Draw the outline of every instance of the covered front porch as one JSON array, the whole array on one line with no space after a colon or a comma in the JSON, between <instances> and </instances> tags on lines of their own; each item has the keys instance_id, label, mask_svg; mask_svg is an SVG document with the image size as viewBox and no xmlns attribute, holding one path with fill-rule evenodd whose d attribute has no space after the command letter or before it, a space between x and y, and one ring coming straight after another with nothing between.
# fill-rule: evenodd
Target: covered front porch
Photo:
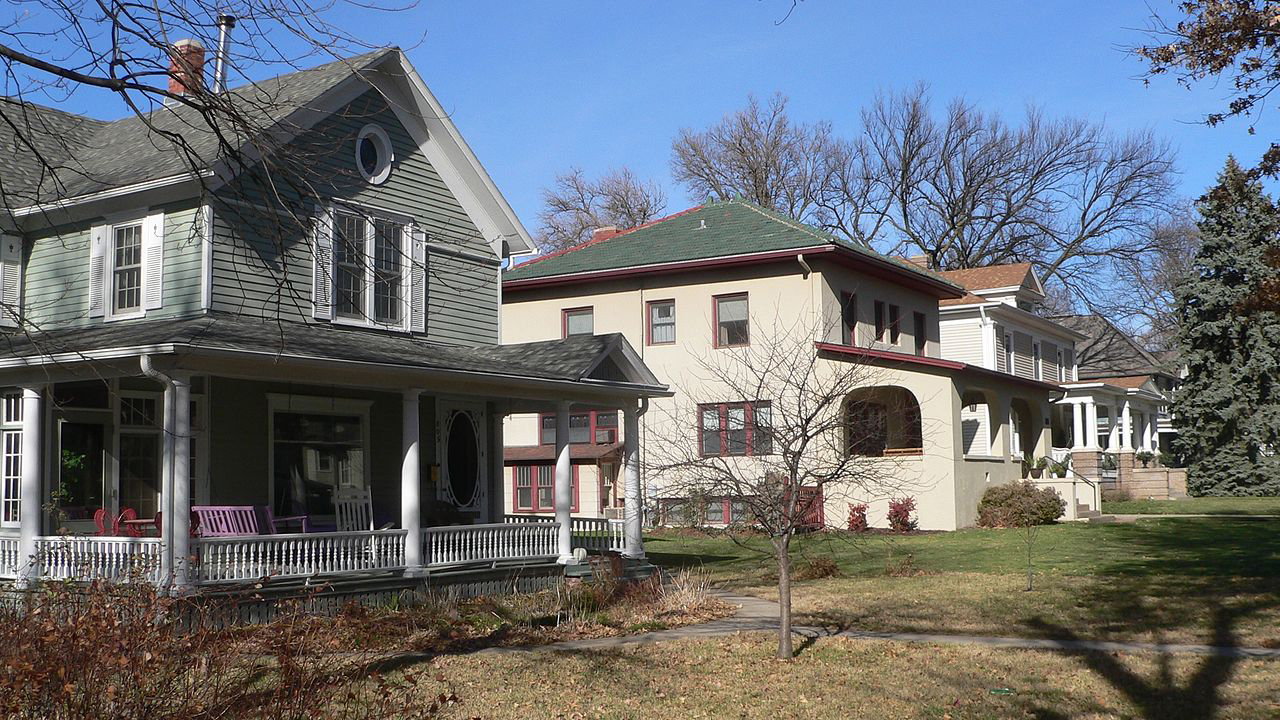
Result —
<instances>
[{"instance_id":1,"label":"covered front porch","mask_svg":"<svg viewBox=\"0 0 1280 720\"><path fill-rule=\"evenodd\" d=\"M207 331L198 342L76 352L76 360L51 362L47 354L7 361L0 369L3 396L3 477L0 478L0 577L13 578L20 587L45 579L144 581L181 591L259 582L263 579L322 582L331 578L429 578L432 574L582 562L585 553L642 558L637 435L628 435L622 454L628 507L637 509L623 520L572 518L567 433L556 454L566 459L555 475L555 518L504 516L502 502L502 417L571 400L584 405L618 409L633 424L642 398L664 392L619 336L529 346L443 349L408 339L393 342L380 350L383 358L341 358L304 351L269 354L236 348ZM307 330L366 343L368 336L328 328ZM210 521L215 511L235 514L241 524L230 527ZM407 344L414 357L394 353L394 342Z\"/></svg>"}]
</instances>

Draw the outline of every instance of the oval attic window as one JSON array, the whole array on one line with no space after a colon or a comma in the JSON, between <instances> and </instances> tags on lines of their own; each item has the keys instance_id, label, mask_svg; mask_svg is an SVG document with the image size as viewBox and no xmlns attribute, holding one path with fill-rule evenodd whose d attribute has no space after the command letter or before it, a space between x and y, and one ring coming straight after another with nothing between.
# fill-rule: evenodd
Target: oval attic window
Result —
<instances>
[{"instance_id":1,"label":"oval attic window","mask_svg":"<svg viewBox=\"0 0 1280 720\"><path fill-rule=\"evenodd\" d=\"M370 124L361 129L356 142L356 163L364 179L373 184L379 184L385 181L390 173L393 157L390 139L386 132L378 125Z\"/></svg>"}]
</instances>

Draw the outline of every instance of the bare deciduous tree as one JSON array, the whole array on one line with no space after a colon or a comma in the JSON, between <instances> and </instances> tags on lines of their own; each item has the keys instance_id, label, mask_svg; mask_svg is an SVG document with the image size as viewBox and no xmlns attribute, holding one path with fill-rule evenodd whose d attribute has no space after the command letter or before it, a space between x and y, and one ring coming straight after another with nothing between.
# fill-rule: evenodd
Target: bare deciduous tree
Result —
<instances>
[{"instance_id":1,"label":"bare deciduous tree","mask_svg":"<svg viewBox=\"0 0 1280 720\"><path fill-rule=\"evenodd\" d=\"M942 114L934 113L927 90L922 85L906 93L881 95L862 112L862 134L852 141L836 137L826 123L798 124L788 116L786 98L777 94L766 106L749 97L747 106L704 131L682 130L673 143L672 174L695 198L739 196L820 227L840 237L872 245L889 254L925 253L935 269L955 269L1022 261L1036 262L1046 281L1058 282L1078 298L1099 293L1110 279L1097 264L1141 258L1153 249L1147 229L1168 215L1173 183L1173 154L1168 145L1145 131L1116 136L1099 124L1073 119L1052 119L1032 108L1016 126L960 100L951 103Z\"/></svg>"},{"instance_id":2,"label":"bare deciduous tree","mask_svg":"<svg viewBox=\"0 0 1280 720\"><path fill-rule=\"evenodd\" d=\"M625 167L608 172L596 180L589 180L580 169L574 168L556 177L554 186L543 190L544 208L539 216L541 225L537 242L543 251L557 250L589 240L593 229L612 226L624 229L638 226L657 218L666 208L666 198L661 188L652 183L640 182L629 168Z\"/></svg>"},{"instance_id":3,"label":"bare deciduous tree","mask_svg":"<svg viewBox=\"0 0 1280 720\"><path fill-rule=\"evenodd\" d=\"M881 371L867 363L821 357L812 340L822 335L803 325L775 319L770 333L753 336L750 347L723 349L697 359L692 377L676 380L678 402L665 407L648 446L650 470L665 494L691 502L699 498L728 498L735 510L729 534L744 547L757 550L743 539L757 532L769 537L772 556L777 565L780 612L778 658L791 659L791 543L798 533L821 528L822 502L844 498L852 502L885 497L908 488L893 457L884 457L889 426L914 428L918 439L920 412L914 401L899 404L865 390L876 385Z\"/></svg>"},{"instance_id":4,"label":"bare deciduous tree","mask_svg":"<svg viewBox=\"0 0 1280 720\"><path fill-rule=\"evenodd\" d=\"M1182 207L1168 219L1151 227L1151 252L1128 258L1121 258L1115 262L1113 272L1128 281L1117 288L1118 292L1094 299L1092 303L1096 310L1124 325L1150 350L1174 349L1178 323L1175 294L1192 277L1194 261L1201 245L1194 208Z\"/></svg>"}]
</instances>

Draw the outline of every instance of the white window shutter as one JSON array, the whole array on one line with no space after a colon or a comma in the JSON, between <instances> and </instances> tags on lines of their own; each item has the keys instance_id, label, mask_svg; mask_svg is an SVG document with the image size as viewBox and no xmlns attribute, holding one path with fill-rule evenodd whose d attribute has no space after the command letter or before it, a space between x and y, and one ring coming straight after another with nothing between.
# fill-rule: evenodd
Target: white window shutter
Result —
<instances>
[{"instance_id":1,"label":"white window shutter","mask_svg":"<svg viewBox=\"0 0 1280 720\"><path fill-rule=\"evenodd\" d=\"M109 226L99 225L92 228L90 234L89 294L88 301L88 314L90 318L101 318L105 316L107 297L107 259Z\"/></svg>"},{"instance_id":2,"label":"white window shutter","mask_svg":"<svg viewBox=\"0 0 1280 720\"><path fill-rule=\"evenodd\" d=\"M410 311L411 331L417 333L425 333L427 329L427 295L428 291L427 280L427 235L424 231L414 228L412 235L412 264L410 270Z\"/></svg>"},{"instance_id":3,"label":"white window shutter","mask_svg":"<svg viewBox=\"0 0 1280 720\"><path fill-rule=\"evenodd\" d=\"M161 308L163 299L164 247L164 213L156 213L148 216L144 222L143 231L143 276L144 310L157 310Z\"/></svg>"},{"instance_id":4,"label":"white window shutter","mask_svg":"<svg viewBox=\"0 0 1280 720\"><path fill-rule=\"evenodd\" d=\"M18 236L5 235L0 237L0 327L17 327L21 309L22 255L22 239Z\"/></svg>"},{"instance_id":5,"label":"white window shutter","mask_svg":"<svg viewBox=\"0 0 1280 720\"><path fill-rule=\"evenodd\" d=\"M333 320L333 214L331 209L324 209L317 214L314 221L312 250L313 258L313 317L320 320Z\"/></svg>"}]
</instances>

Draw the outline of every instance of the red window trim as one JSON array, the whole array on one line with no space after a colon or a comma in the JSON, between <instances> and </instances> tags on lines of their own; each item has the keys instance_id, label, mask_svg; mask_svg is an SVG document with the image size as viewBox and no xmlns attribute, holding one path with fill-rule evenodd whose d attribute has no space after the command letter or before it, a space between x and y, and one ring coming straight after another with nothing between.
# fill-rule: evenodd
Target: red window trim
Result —
<instances>
[{"instance_id":1,"label":"red window trim","mask_svg":"<svg viewBox=\"0 0 1280 720\"><path fill-rule=\"evenodd\" d=\"M755 456L754 438L755 426L755 405L769 403L769 401L758 400L712 403L705 403L697 405L698 418L698 449L700 457L750 457ZM746 438L746 451L741 455L731 455L724 451L728 446L728 433L727 412L730 406L745 406L744 419ZM707 455L703 446L704 428L703 424L704 410L711 407L716 407L720 425L718 433L720 438L720 445L722 452L714 456Z\"/></svg>"},{"instance_id":2,"label":"red window trim","mask_svg":"<svg viewBox=\"0 0 1280 720\"><path fill-rule=\"evenodd\" d=\"M567 330L567 326L569 314L578 312L589 311L592 315L593 335L594 333L594 306L578 306L580 307L562 308L562 339L569 337Z\"/></svg>"},{"instance_id":3,"label":"red window trim","mask_svg":"<svg viewBox=\"0 0 1280 720\"><path fill-rule=\"evenodd\" d=\"M512 514L532 514L554 512L554 465L547 463L523 463L511 465ZM537 468L548 466L553 467L552 480L553 503L551 507L543 508L538 505L538 477ZM520 508L518 504L518 473L517 469L522 467L529 467L531 480L531 508ZM572 472L571 479L573 499L570 511L578 513L580 489L579 476L580 464L571 464Z\"/></svg>"},{"instance_id":4,"label":"red window trim","mask_svg":"<svg viewBox=\"0 0 1280 720\"><path fill-rule=\"evenodd\" d=\"M600 443L596 441L598 424L598 413L603 412L607 415L612 414L617 418L617 411L600 411L593 410L584 412L571 412L569 416L588 414L590 419L588 427L589 439L587 443L572 443L570 444L589 445L612 444L618 442L618 423L610 426L613 431L614 439L608 443ZM537 430L539 437L539 445L554 445L554 442L543 442L542 435L544 419L548 417L554 418L557 413L539 413Z\"/></svg>"},{"instance_id":5,"label":"red window trim","mask_svg":"<svg viewBox=\"0 0 1280 720\"><path fill-rule=\"evenodd\" d=\"M673 345L677 343L675 339L668 342L654 342L652 338L652 306L656 304L663 304L670 303L673 309L673 322L674 320L674 314L675 302L674 298L661 299L646 301L645 306L645 341L647 346L656 346Z\"/></svg>"},{"instance_id":6,"label":"red window trim","mask_svg":"<svg viewBox=\"0 0 1280 720\"><path fill-rule=\"evenodd\" d=\"M737 292L712 296L713 310L713 348L724 348L745 347L750 345L750 325L749 292ZM745 343L721 345L719 341L719 319L718 310L720 301L741 298L747 301L747 340Z\"/></svg>"},{"instance_id":7,"label":"red window trim","mask_svg":"<svg viewBox=\"0 0 1280 720\"><path fill-rule=\"evenodd\" d=\"M852 292L841 292L840 297L840 303L839 314L842 334L841 339L844 345L857 345L857 294ZM848 322L846 316L847 309L853 323Z\"/></svg>"}]
</instances>

